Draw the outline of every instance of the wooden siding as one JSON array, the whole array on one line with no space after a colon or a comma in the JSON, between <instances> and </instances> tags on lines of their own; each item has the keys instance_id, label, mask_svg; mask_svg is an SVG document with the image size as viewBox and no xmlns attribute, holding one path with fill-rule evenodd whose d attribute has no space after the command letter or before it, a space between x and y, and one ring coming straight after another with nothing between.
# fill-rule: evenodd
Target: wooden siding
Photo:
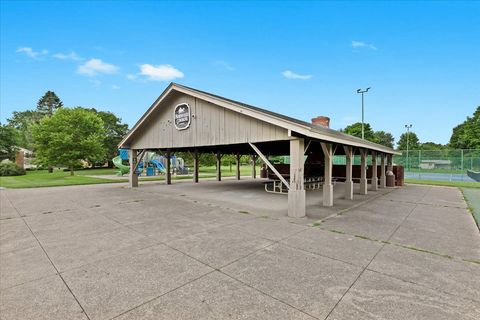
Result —
<instances>
[{"instance_id":1,"label":"wooden siding","mask_svg":"<svg viewBox=\"0 0 480 320\"><path fill-rule=\"evenodd\" d=\"M269 123L247 116L241 113L229 110L197 98L181 93L175 93L167 97L149 118L137 131L132 138L131 149L158 149L207 146L233 144L252 142L262 142L289 139L287 130ZM184 130L176 130L173 121L173 110L179 103L189 103L191 111L191 123L189 128Z\"/></svg>"}]
</instances>

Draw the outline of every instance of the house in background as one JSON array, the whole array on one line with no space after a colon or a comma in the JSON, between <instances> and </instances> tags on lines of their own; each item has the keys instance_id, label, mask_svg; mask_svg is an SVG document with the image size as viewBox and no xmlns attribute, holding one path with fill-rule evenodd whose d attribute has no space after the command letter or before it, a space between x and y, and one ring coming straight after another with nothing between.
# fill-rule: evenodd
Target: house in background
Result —
<instances>
[{"instance_id":1,"label":"house in background","mask_svg":"<svg viewBox=\"0 0 480 320\"><path fill-rule=\"evenodd\" d=\"M451 169L452 164L451 160L421 160L420 167L422 169Z\"/></svg>"}]
</instances>

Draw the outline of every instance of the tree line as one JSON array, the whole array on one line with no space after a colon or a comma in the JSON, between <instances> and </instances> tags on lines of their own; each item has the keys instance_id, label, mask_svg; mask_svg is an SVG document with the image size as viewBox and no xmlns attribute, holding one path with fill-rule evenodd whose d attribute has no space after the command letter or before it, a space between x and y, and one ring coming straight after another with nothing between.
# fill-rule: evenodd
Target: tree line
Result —
<instances>
[{"instance_id":1,"label":"tree line","mask_svg":"<svg viewBox=\"0 0 480 320\"><path fill-rule=\"evenodd\" d=\"M117 146L128 130L128 125L123 123L120 118L111 112L99 111L93 108L76 107L66 108L60 98L52 91L47 91L37 102L36 108L23 111L13 111L11 118L7 119L7 123L0 126L0 158L14 159L16 151L19 147L34 151L36 158L37 165L51 168L55 166L66 166L70 168L72 174L75 167L79 166L81 161L86 161L92 166L102 166L108 163L108 166L112 166L111 159L118 154Z\"/></svg>"},{"instance_id":2,"label":"tree line","mask_svg":"<svg viewBox=\"0 0 480 320\"><path fill-rule=\"evenodd\" d=\"M47 91L37 102L36 108L23 111L14 111L6 124L0 124L0 159L14 159L16 150L19 147L34 151L38 165L50 168L54 166L68 166L72 173L75 167L79 165L81 161L86 161L92 166L112 165L111 159L118 154L117 146L128 130L128 125L123 123L120 118L111 112L99 111L93 108L76 107L70 108L64 107L63 102L53 91ZM429 142L421 142L415 132L409 131L408 136L408 149L415 150L476 149L480 149L480 105L472 115L453 129L449 144L445 145ZM365 139L394 149L395 139L391 133L383 131L374 131L369 123L364 123L364 135ZM362 137L362 124L358 122L339 130L345 133L358 137ZM407 133L403 133L397 143L397 150L407 150ZM216 161L212 154L203 155L205 163L212 164ZM222 159L222 163L234 163L234 156L226 156ZM189 154L182 154L187 160L191 160ZM242 158L242 162L248 160Z\"/></svg>"},{"instance_id":3,"label":"tree line","mask_svg":"<svg viewBox=\"0 0 480 320\"><path fill-rule=\"evenodd\" d=\"M397 150L407 150L407 135L408 137L408 149L413 150L435 150L458 149L480 149L480 106L478 106L474 112L472 117L469 117L462 123L453 128L451 137L449 143L445 145L433 142L421 142L417 134L413 131L402 133L396 145ZM384 131L374 131L369 123L364 123L364 136L366 140L374 142L394 149L395 140L392 134ZM339 130L342 132L361 138L362 124L358 122Z\"/></svg>"}]
</instances>

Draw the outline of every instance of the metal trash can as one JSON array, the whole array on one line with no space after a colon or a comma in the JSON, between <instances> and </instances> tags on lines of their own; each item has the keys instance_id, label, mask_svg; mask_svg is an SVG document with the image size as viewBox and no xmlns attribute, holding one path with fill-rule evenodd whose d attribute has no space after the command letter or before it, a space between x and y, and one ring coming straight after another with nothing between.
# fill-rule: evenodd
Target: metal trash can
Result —
<instances>
[{"instance_id":1,"label":"metal trash can","mask_svg":"<svg viewBox=\"0 0 480 320\"><path fill-rule=\"evenodd\" d=\"M393 172L391 171L387 171L386 174L386 186L389 187L395 187L395 176Z\"/></svg>"}]
</instances>

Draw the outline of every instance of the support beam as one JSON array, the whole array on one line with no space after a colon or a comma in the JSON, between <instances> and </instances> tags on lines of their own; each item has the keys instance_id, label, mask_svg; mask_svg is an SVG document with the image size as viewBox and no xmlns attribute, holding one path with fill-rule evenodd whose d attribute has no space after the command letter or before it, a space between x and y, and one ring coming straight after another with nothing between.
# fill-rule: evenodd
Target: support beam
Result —
<instances>
[{"instance_id":1,"label":"support beam","mask_svg":"<svg viewBox=\"0 0 480 320\"><path fill-rule=\"evenodd\" d=\"M367 194L367 182L366 169L366 165L367 151L364 149L358 149L360 150L361 158L361 166L360 185L360 194L365 195Z\"/></svg>"},{"instance_id":2,"label":"support beam","mask_svg":"<svg viewBox=\"0 0 480 320\"><path fill-rule=\"evenodd\" d=\"M196 149L194 150L193 159L194 164L193 162L194 167L193 178L194 183L198 183L199 181L199 157L198 150Z\"/></svg>"},{"instance_id":3,"label":"support beam","mask_svg":"<svg viewBox=\"0 0 480 320\"><path fill-rule=\"evenodd\" d=\"M321 146L324 154L325 163L324 164L324 173L323 196L323 206L333 206L333 190L332 177L333 161L333 157L332 144L321 142Z\"/></svg>"},{"instance_id":4,"label":"support beam","mask_svg":"<svg viewBox=\"0 0 480 320\"><path fill-rule=\"evenodd\" d=\"M166 155L166 184L169 185L171 184L171 151L169 150L167 150Z\"/></svg>"},{"instance_id":5,"label":"support beam","mask_svg":"<svg viewBox=\"0 0 480 320\"><path fill-rule=\"evenodd\" d=\"M270 162L266 156L254 145L254 144L250 143L249 144L263 161L282 182L288 189L290 189L290 185L285 179L276 169ZM302 150L302 167L303 165L303 148ZM290 150L292 153L291 148L292 150L291 142L290 144ZM303 169L302 171L302 176L303 174ZM302 179L302 183L303 185L303 181Z\"/></svg>"},{"instance_id":6,"label":"support beam","mask_svg":"<svg viewBox=\"0 0 480 320\"><path fill-rule=\"evenodd\" d=\"M353 153L353 149L352 147L344 146L344 149L346 157L346 170L345 191L345 199L352 200L353 200L353 182L352 175Z\"/></svg>"},{"instance_id":7,"label":"support beam","mask_svg":"<svg viewBox=\"0 0 480 320\"><path fill-rule=\"evenodd\" d=\"M288 191L288 216L293 217L304 217L306 214L306 193L304 187L304 139L292 139L290 142L290 187Z\"/></svg>"},{"instance_id":8,"label":"support beam","mask_svg":"<svg viewBox=\"0 0 480 320\"><path fill-rule=\"evenodd\" d=\"M139 165L142 160L143 157L146 151L146 149L145 149L141 151L140 154L137 155L136 158L137 159L136 164L134 168L134 171L137 171Z\"/></svg>"},{"instance_id":9,"label":"support beam","mask_svg":"<svg viewBox=\"0 0 480 320\"><path fill-rule=\"evenodd\" d=\"M386 171L385 158L385 154L383 153L381 153L381 166L380 183L380 188L385 188L386 186Z\"/></svg>"},{"instance_id":10,"label":"support beam","mask_svg":"<svg viewBox=\"0 0 480 320\"><path fill-rule=\"evenodd\" d=\"M236 155L236 179L239 180L240 180L240 158L241 156L238 152Z\"/></svg>"},{"instance_id":11,"label":"support beam","mask_svg":"<svg viewBox=\"0 0 480 320\"><path fill-rule=\"evenodd\" d=\"M138 165L137 162L137 150L135 149L130 149L129 152L129 164L130 168L129 175L129 186L132 188L138 187L138 176L136 173L136 169Z\"/></svg>"},{"instance_id":12,"label":"support beam","mask_svg":"<svg viewBox=\"0 0 480 320\"><path fill-rule=\"evenodd\" d=\"M255 179L256 179L256 165L257 155L252 155L252 178Z\"/></svg>"},{"instance_id":13,"label":"support beam","mask_svg":"<svg viewBox=\"0 0 480 320\"><path fill-rule=\"evenodd\" d=\"M375 151L373 151L371 152L372 160L372 169L371 186L371 190L376 191L378 190L378 181L377 168L377 155Z\"/></svg>"},{"instance_id":14,"label":"support beam","mask_svg":"<svg viewBox=\"0 0 480 320\"><path fill-rule=\"evenodd\" d=\"M221 181L221 155L220 151L217 151L216 156L216 177L217 181Z\"/></svg>"}]
</instances>

